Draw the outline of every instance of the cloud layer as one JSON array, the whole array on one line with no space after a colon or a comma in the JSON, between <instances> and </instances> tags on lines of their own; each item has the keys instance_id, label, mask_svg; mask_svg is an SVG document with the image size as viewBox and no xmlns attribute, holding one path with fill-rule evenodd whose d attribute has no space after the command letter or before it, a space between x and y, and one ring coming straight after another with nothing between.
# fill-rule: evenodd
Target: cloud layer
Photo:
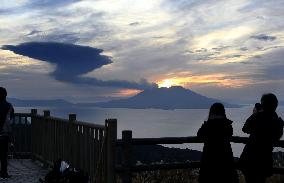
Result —
<instances>
[{"instance_id":1,"label":"cloud layer","mask_svg":"<svg viewBox=\"0 0 284 183\"><path fill-rule=\"evenodd\" d=\"M103 86L103 91L114 90L113 86L131 88L145 88L153 86L146 81L159 83L165 80L175 81L189 88L212 97L218 98L224 96L238 98L249 97L246 92L255 93L273 90L284 98L284 89L278 86L284 86L281 73L284 49L284 21L283 0L266 1L252 0L225 0L221 1L213 0L145 0L141 1L115 0L104 1L100 0L29 0L21 0L17 1L4 0L0 8L0 36L0 45L18 45L5 47L20 52L23 47L20 43L29 42L58 42L76 47L80 45L85 45L91 47L96 60L80 62L86 64L85 68L68 56L64 61L54 60L43 53L37 58L45 62L43 75L52 69L51 64L55 66L55 70L51 73L52 77L65 83L60 82L63 91L66 83L87 84L83 86ZM1 72L15 75L16 68L4 62L7 56L15 66L20 59L28 61L27 57L16 55L8 51L0 50ZM30 71L37 63L30 60L25 63L25 70L22 66L17 68L28 75L33 75L26 69L29 65ZM33 58L37 55L30 51L21 54ZM44 82L51 84L52 80L50 78ZM90 93L97 94L97 89ZM230 94L236 89L235 95ZM21 89L25 89L24 83ZM81 50L87 51L86 47ZM105 55L110 55L111 59Z\"/></svg>"},{"instance_id":2,"label":"cloud layer","mask_svg":"<svg viewBox=\"0 0 284 183\"><path fill-rule=\"evenodd\" d=\"M251 36L251 38L263 41L272 41L276 40L276 37L275 36L271 36L264 34L261 34L257 35Z\"/></svg>"}]
</instances>

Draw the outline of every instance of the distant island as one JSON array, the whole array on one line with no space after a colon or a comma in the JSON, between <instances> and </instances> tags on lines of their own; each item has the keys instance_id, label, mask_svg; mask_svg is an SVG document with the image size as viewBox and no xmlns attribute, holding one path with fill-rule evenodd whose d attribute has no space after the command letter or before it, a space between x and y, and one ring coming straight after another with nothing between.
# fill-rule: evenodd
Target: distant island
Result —
<instances>
[{"instance_id":1,"label":"distant island","mask_svg":"<svg viewBox=\"0 0 284 183\"><path fill-rule=\"evenodd\" d=\"M133 146L132 151L132 164L137 164L135 163L139 162L143 164L162 163L160 162L168 163L192 161L200 161L201 156L202 152L195 150L189 149L185 149L170 147L165 147L161 145L144 145L142 146ZM117 149L116 155L117 159L117 164L121 164L122 162L123 152L121 147L120 145Z\"/></svg>"},{"instance_id":2,"label":"distant island","mask_svg":"<svg viewBox=\"0 0 284 183\"><path fill-rule=\"evenodd\" d=\"M173 86L169 88L155 88L146 90L132 97L125 99L114 100L106 102L96 103L95 105L99 107L106 108L125 108L146 109L150 108L159 109L208 109L213 103L218 102L222 102L227 108L231 108L240 107L240 105L226 103L221 101L217 99L210 98L201 95L188 89L186 89L180 86Z\"/></svg>"},{"instance_id":3,"label":"distant island","mask_svg":"<svg viewBox=\"0 0 284 183\"><path fill-rule=\"evenodd\" d=\"M20 107L46 107L44 106L53 107L61 107L72 106L76 106L76 104L72 103L62 99L46 100L25 100L13 98L9 98L7 99L13 106Z\"/></svg>"},{"instance_id":4,"label":"distant island","mask_svg":"<svg viewBox=\"0 0 284 183\"><path fill-rule=\"evenodd\" d=\"M60 99L50 100L23 100L12 98L7 99L15 106L20 107L34 107L38 106L59 107L90 107L113 108L121 108L144 109L199 109L208 109L213 103L217 102L221 102L228 108L236 108L241 106L237 104L232 104L221 101L217 99L207 97L199 94L188 89L186 89L180 86L173 86L169 88L154 88L145 90L138 94L129 98L113 100L105 102L89 103L72 103L65 100Z\"/></svg>"}]
</instances>

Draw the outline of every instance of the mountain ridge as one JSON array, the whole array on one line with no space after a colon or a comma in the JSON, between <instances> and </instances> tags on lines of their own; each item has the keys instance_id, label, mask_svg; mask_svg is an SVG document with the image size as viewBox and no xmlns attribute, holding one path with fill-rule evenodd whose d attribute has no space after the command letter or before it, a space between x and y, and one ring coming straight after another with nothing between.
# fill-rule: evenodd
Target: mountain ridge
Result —
<instances>
[{"instance_id":1,"label":"mountain ridge","mask_svg":"<svg viewBox=\"0 0 284 183\"><path fill-rule=\"evenodd\" d=\"M240 107L240 105L223 102L217 99L207 97L199 94L191 90L184 88L180 86L173 86L169 88L154 88L143 91L133 96L128 98L111 100L106 102L82 103L73 103L62 99L42 100L25 100L13 98L7 98L14 106L21 107L49 106L50 107L77 107L90 107L113 108L122 108L145 109L151 109L149 108L158 109L163 109L167 110L176 109L208 109L213 103L218 102L223 103L225 107L229 108Z\"/></svg>"},{"instance_id":2,"label":"mountain ridge","mask_svg":"<svg viewBox=\"0 0 284 183\"><path fill-rule=\"evenodd\" d=\"M220 100L207 97L199 94L193 91L184 88L180 86L173 86L169 88L157 88L145 90L138 94L132 97L125 99L114 100L107 102L101 102L96 104L96 106L106 108L126 108L145 109L149 108L162 109L202 109L209 108L213 103L217 102L221 102ZM222 102L225 106L230 108L235 107L240 107L239 105L226 103Z\"/></svg>"}]
</instances>

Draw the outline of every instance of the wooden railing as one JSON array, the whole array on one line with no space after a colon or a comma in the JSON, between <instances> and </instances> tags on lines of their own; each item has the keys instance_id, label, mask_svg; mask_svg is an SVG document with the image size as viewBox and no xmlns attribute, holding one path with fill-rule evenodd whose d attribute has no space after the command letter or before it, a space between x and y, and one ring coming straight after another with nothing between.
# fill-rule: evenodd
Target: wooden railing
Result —
<instances>
[{"instance_id":1,"label":"wooden railing","mask_svg":"<svg viewBox=\"0 0 284 183\"><path fill-rule=\"evenodd\" d=\"M132 162L132 147L135 145L146 145L169 144L173 144L196 143L203 143L203 141L196 137L174 137L152 138L132 138L132 131L128 130L124 130L126 131L122 131L122 139L117 140L116 145L122 147L123 156L122 159L123 160L121 165L116 165L116 172L121 174L122 182L125 183L132 183L132 173L135 172L147 171L164 170L181 169L196 168L200 168L200 162L190 162L168 163L160 164L138 165L133 165ZM249 138L245 137L241 137L233 136L230 141L233 143L239 143L246 144ZM273 167L273 174L280 174L284 175L284 168L278 167ZM275 144L275 147L284 147L284 141L282 140ZM237 163L235 168L239 168Z\"/></svg>"},{"instance_id":2,"label":"wooden railing","mask_svg":"<svg viewBox=\"0 0 284 183\"><path fill-rule=\"evenodd\" d=\"M23 158L30 157L31 153L31 122L30 124L31 118L31 114L29 113L15 113L15 119L14 117L11 125L12 131L12 141L14 145L12 150L17 152L18 157L14 157L16 158L20 158L19 157Z\"/></svg>"},{"instance_id":3,"label":"wooden railing","mask_svg":"<svg viewBox=\"0 0 284 183\"><path fill-rule=\"evenodd\" d=\"M114 176L109 176L109 172L114 172L114 155L112 152L112 148L116 141L117 123L116 119L108 119L105 121L105 125L99 125L90 123L82 122L76 120L76 114L70 114L68 119L63 119L50 116L50 111L46 110L43 115L37 114L37 109L32 109L30 114L16 113L12 128L15 140L14 139L15 148L17 153L30 153L32 158L39 159L47 165L52 165L54 161L61 159L68 162L73 167L79 168L89 173L91 181L100 183L105 182L114 182L110 179Z\"/></svg>"},{"instance_id":4,"label":"wooden railing","mask_svg":"<svg viewBox=\"0 0 284 183\"><path fill-rule=\"evenodd\" d=\"M59 159L65 160L73 166L81 169L89 173L92 182L99 183L116 183L116 174L121 174L122 183L132 183L132 173L135 172L159 170L184 169L191 168L200 168L200 162L173 163L145 165L136 165L132 164L132 146L137 145L172 144L195 143L204 143L196 137L175 137L153 138L132 138L132 131L126 130L122 132L122 139L117 140L117 119L107 119L104 126L90 123L82 122L76 120L76 114L70 114L68 119L57 118L50 116L50 111L46 110L43 115L37 114L37 109L32 109L31 113L16 113L12 126L15 148L18 153L26 154L30 154L32 158L38 159L50 165L55 161ZM122 164L116 165L116 146L122 146ZM247 143L248 138L244 137L231 137L231 143ZM275 174L284 174L284 168L276 167L273 169ZM284 147L284 141L279 141L274 147Z\"/></svg>"}]
</instances>

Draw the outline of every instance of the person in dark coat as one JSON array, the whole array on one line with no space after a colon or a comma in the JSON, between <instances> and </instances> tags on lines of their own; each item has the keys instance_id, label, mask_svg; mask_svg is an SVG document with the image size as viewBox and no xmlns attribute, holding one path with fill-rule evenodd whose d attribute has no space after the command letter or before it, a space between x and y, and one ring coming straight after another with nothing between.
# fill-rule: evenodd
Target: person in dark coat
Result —
<instances>
[{"instance_id":1,"label":"person in dark coat","mask_svg":"<svg viewBox=\"0 0 284 183\"><path fill-rule=\"evenodd\" d=\"M13 113L14 111L12 105L6 101L7 92L5 88L1 87L0 88L0 156L1 166L0 177L3 178L9 178L10 176L8 175L7 168L8 149L9 135L5 130L6 120L8 118L12 118ZM11 115L11 116L7 116L7 115Z\"/></svg>"},{"instance_id":2,"label":"person in dark coat","mask_svg":"<svg viewBox=\"0 0 284 183\"><path fill-rule=\"evenodd\" d=\"M271 176L272 174L273 161L272 156L273 146L281 137L283 133L283 119L279 118L276 112L275 112L278 105L277 97L273 94L269 93L262 96L261 101L262 110L258 112L254 112L247 120L244 125L242 129L243 132L249 134L249 140L245 146L240 158L240 163L241 169L245 177L247 183L265 183L267 177Z\"/></svg>"},{"instance_id":3,"label":"person in dark coat","mask_svg":"<svg viewBox=\"0 0 284 183\"><path fill-rule=\"evenodd\" d=\"M223 104L219 103L214 103L210 109L208 120L204 122L199 130L198 129L197 137L203 140L204 144L203 151L201 159L201 167L199 173L199 183L205 183L220 182L233 183L238 182L238 178L237 173L234 167L234 161L233 154L230 142L230 138L233 134L232 121L227 119L224 108Z\"/></svg>"}]
</instances>

